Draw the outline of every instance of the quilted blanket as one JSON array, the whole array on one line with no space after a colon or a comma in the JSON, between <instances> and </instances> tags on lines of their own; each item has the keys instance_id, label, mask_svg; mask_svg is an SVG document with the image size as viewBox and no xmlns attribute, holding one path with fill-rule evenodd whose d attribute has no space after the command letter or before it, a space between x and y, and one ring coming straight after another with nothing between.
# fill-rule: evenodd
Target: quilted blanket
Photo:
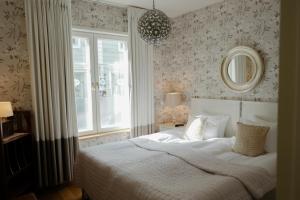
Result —
<instances>
[{"instance_id":1,"label":"quilted blanket","mask_svg":"<svg viewBox=\"0 0 300 200\"><path fill-rule=\"evenodd\" d=\"M86 191L92 200L236 200L259 199L265 194L275 188L275 182L264 169L258 167L233 164L206 154L204 151L194 149L185 144L167 144L153 141L143 138L138 138L121 142L101 145L85 149L80 152L76 166L76 183Z\"/></svg>"}]
</instances>

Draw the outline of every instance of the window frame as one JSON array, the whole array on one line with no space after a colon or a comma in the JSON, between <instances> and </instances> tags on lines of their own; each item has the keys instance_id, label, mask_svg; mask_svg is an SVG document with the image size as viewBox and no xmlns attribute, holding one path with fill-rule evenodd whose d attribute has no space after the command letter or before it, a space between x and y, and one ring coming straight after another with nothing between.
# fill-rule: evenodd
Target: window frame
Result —
<instances>
[{"instance_id":1,"label":"window frame","mask_svg":"<svg viewBox=\"0 0 300 200\"><path fill-rule=\"evenodd\" d=\"M108 39L124 41L128 44L128 34L113 33L107 32L101 32L92 30L80 29L76 28L72 30L72 37L79 37L88 38L90 43L90 59L91 87L92 99L93 121L93 130L87 131L78 131L80 136L84 136L96 134L103 134L109 132L114 132L122 130L130 129L130 108L129 111L129 122L128 127L123 127L101 128L101 118L100 120L101 106L100 95L97 94L99 87L98 77L100 73L99 74L98 59L98 52L97 43L98 39ZM128 74L129 72L129 59L128 57ZM128 88L130 91L130 85L128 81ZM128 54L129 57L129 51Z\"/></svg>"}]
</instances>

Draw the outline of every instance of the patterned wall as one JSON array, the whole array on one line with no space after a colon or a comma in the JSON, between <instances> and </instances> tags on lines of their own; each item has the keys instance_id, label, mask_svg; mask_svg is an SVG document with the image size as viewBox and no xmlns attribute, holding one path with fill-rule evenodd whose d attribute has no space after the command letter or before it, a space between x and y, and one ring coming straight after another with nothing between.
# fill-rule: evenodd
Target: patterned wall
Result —
<instances>
[{"instance_id":1,"label":"patterned wall","mask_svg":"<svg viewBox=\"0 0 300 200\"><path fill-rule=\"evenodd\" d=\"M155 83L156 121L169 121L172 111L168 108L164 109L164 93L172 91L181 91L184 95L184 104L189 105L191 95L206 98L240 99L241 95L233 93L223 85L219 75L219 68L223 58L228 50L238 45L246 45L254 48L262 55L266 68L265 76L256 89L243 95L243 99L262 101L277 101L278 83L279 23L280 13L279 15L280 0L225 0L225 1L173 19L173 28L170 38L160 46L155 48ZM0 43L0 101L12 101L15 108L31 109L30 75L27 45L25 20L23 0L1 0L0 5ZM101 4L94 1L84 0L72 0L72 7L73 25L110 31L127 32L127 13L126 9ZM183 105L177 108L177 119L184 120L189 107Z\"/></svg>"},{"instance_id":2,"label":"patterned wall","mask_svg":"<svg viewBox=\"0 0 300 200\"><path fill-rule=\"evenodd\" d=\"M88 0L72 0L72 15L73 25L76 26L92 28L103 30L119 32L127 32L128 27L127 24L127 9L123 8L106 5L99 2Z\"/></svg>"},{"instance_id":3,"label":"patterned wall","mask_svg":"<svg viewBox=\"0 0 300 200\"><path fill-rule=\"evenodd\" d=\"M30 75L29 60L28 56L27 43L26 29L24 7L24 0L1 0L0 3L0 69L0 101L11 101L15 109L31 109Z\"/></svg>"},{"instance_id":4,"label":"patterned wall","mask_svg":"<svg viewBox=\"0 0 300 200\"><path fill-rule=\"evenodd\" d=\"M278 97L279 47L280 0L225 0L225 1L173 19L173 29L170 38L160 46L155 49L155 88L156 116L157 121L165 121L169 119L168 116L169 111L163 105L165 93L171 91L182 91L186 97L185 104L188 105L192 96L207 98L232 99L240 99L262 101L277 101ZM220 77L219 69L225 54L228 50L239 45L244 45L249 46L257 50L262 57L266 68L264 77L260 84L253 90L243 95L235 94L225 87ZM187 113L183 109L181 118Z\"/></svg>"}]
</instances>

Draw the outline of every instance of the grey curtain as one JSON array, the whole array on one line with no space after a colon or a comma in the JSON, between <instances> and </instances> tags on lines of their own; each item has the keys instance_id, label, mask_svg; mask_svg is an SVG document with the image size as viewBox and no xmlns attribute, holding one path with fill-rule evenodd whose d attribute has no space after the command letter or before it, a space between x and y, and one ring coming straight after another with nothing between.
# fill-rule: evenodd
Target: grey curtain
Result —
<instances>
[{"instance_id":1,"label":"grey curtain","mask_svg":"<svg viewBox=\"0 0 300 200\"><path fill-rule=\"evenodd\" d=\"M32 83L33 103L34 120L37 155L39 187L55 186L72 180L73 176L73 167L76 155L78 143L77 136L76 110L75 105L72 60L71 35L71 4L70 0L25 0L25 6L27 29L30 53Z\"/></svg>"}]
</instances>

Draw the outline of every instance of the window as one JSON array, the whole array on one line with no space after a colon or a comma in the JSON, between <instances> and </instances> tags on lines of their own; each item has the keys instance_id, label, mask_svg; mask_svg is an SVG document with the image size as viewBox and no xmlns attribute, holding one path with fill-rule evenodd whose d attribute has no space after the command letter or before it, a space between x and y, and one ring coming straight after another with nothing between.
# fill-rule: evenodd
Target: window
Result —
<instances>
[{"instance_id":1,"label":"window","mask_svg":"<svg viewBox=\"0 0 300 200\"><path fill-rule=\"evenodd\" d=\"M124 36L104 35L93 33L80 32L76 31L73 35L72 41L73 45L73 57L76 106L78 125L78 130L81 134L103 132L126 128L129 128L129 120L130 116L129 109L129 84L128 57L127 38Z\"/></svg>"}]
</instances>

